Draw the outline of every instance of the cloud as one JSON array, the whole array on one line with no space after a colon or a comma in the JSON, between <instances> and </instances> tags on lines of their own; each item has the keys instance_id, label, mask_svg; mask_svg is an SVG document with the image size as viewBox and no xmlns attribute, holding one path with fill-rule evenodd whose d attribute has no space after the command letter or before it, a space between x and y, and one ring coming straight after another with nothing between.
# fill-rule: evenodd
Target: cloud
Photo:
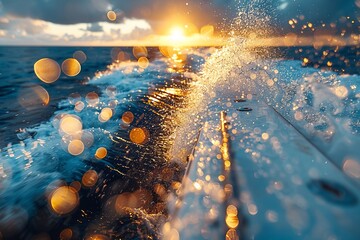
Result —
<instances>
[{"instance_id":1,"label":"cloud","mask_svg":"<svg viewBox=\"0 0 360 240\"><path fill-rule=\"evenodd\" d=\"M16 18L12 16L4 16L0 18L0 44L7 45L9 44L14 45L20 44L35 45L50 45L79 44L86 45L97 41L101 44L105 44L110 41L121 40L126 40L141 36L146 36L152 32L150 25L145 20L131 19L127 19L125 18L123 23L116 24L105 22L92 23L92 24L83 23L68 25L57 24L40 20L36 20L28 18Z\"/></svg>"},{"instance_id":2,"label":"cloud","mask_svg":"<svg viewBox=\"0 0 360 240\"><path fill-rule=\"evenodd\" d=\"M61 24L89 23L107 21L106 14L108 10L114 10L118 13L118 17L135 18L145 19L151 22L156 26L161 22L170 20L174 22L183 22L190 21L198 25L203 25L212 22L218 22L224 15L224 9L228 9L236 1L232 0L214 0L210 1L200 0L178 0L174 1L162 0L137 0L129 1L107 0L38 0L24 1L26 0L2 0L2 8L4 13L13 15L19 17L27 17L35 19L39 19L50 22Z\"/></svg>"},{"instance_id":3,"label":"cloud","mask_svg":"<svg viewBox=\"0 0 360 240\"><path fill-rule=\"evenodd\" d=\"M78 29L77 24L85 24L80 32L70 31L69 35L74 35L76 39L85 36L107 34L112 28L114 33L120 32L120 36L128 33L118 27L128 19L144 19L157 34L167 34L170 28L176 25L184 25L195 24L198 28L206 24L212 24L223 30L228 30L236 16L240 27L255 30L263 28L273 29L277 33L283 34L290 31L294 31L288 23L289 19L298 18L302 15L305 22L311 22L318 25L325 22L327 27L332 22L336 22L339 29L341 24L339 19L344 16L349 16L356 19L359 15L359 8L355 6L357 0L240 0L178 0L174 1L166 0L134 0L128 1L107 0L0 0L0 22L1 36L6 31L12 34L24 35L35 34L42 31L45 26L35 27L42 22L74 26L70 29ZM114 10L117 14L118 20L112 23L108 20L106 14L110 10ZM359 20L353 25L346 28L350 31L358 31ZM59 36L54 30L67 28L56 25L51 35ZM105 30L104 23L108 23ZM11 23L5 23L8 19ZM27 21L31 22L27 27ZM7 20L3 17L7 15Z\"/></svg>"},{"instance_id":4,"label":"cloud","mask_svg":"<svg viewBox=\"0 0 360 240\"><path fill-rule=\"evenodd\" d=\"M97 32L102 32L103 30L102 26L97 22L96 23L92 23L87 26L86 31Z\"/></svg>"},{"instance_id":5,"label":"cloud","mask_svg":"<svg viewBox=\"0 0 360 240\"><path fill-rule=\"evenodd\" d=\"M33 35L40 34L47 28L47 24L43 21L39 20L35 20L27 18L2 17L0 19L0 29L4 31L8 31L14 34L15 35Z\"/></svg>"},{"instance_id":6,"label":"cloud","mask_svg":"<svg viewBox=\"0 0 360 240\"><path fill-rule=\"evenodd\" d=\"M55 23L64 24L87 23L102 21L106 21L106 13L110 6L109 2L106 0L51 0L30 0L32 1L24 0L2 0L2 6L4 14L9 14L20 17L27 17L35 19L39 19Z\"/></svg>"}]
</instances>

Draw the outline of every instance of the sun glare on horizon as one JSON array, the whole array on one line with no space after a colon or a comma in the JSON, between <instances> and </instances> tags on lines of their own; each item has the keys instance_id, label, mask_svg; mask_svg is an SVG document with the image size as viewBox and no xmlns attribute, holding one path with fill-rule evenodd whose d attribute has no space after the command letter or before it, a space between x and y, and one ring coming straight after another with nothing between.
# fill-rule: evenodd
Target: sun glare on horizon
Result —
<instances>
[{"instance_id":1,"label":"sun glare on horizon","mask_svg":"<svg viewBox=\"0 0 360 240\"><path fill-rule=\"evenodd\" d=\"M185 37L184 30L180 27L176 26L172 28L171 27L170 34L170 38L173 40L178 40L176 41L183 40Z\"/></svg>"}]
</instances>

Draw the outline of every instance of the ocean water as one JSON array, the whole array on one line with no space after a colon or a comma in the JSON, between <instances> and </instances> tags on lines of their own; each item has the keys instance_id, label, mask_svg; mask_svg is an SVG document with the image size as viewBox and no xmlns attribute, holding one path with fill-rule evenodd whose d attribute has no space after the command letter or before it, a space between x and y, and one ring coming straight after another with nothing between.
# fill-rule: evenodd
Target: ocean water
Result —
<instances>
[{"instance_id":1,"label":"ocean water","mask_svg":"<svg viewBox=\"0 0 360 240\"><path fill-rule=\"evenodd\" d=\"M177 193L185 168L186 158L196 139L196 133L203 122L201 115L217 91L231 91L231 88L244 89L244 92L261 95L261 99L275 108L357 184L360 176L360 161L356 146L360 144L360 83L357 47L343 47L340 56L328 54L338 50L330 48L316 50L312 48L262 49L247 49L239 43L219 48L146 48L148 64L139 63L132 48L1 47L0 116L0 231L4 239L57 239L71 234L72 239L156 239L161 237L161 227L167 217L167 200ZM51 58L60 64L80 49L87 55L80 74L72 78L63 74L56 82L49 84L41 82L36 76L33 69L34 63L41 58ZM38 86L46 90L50 98L48 103L30 100L39 98ZM305 63L304 58L312 60ZM331 61L331 67L326 63Z\"/></svg>"}]
</instances>

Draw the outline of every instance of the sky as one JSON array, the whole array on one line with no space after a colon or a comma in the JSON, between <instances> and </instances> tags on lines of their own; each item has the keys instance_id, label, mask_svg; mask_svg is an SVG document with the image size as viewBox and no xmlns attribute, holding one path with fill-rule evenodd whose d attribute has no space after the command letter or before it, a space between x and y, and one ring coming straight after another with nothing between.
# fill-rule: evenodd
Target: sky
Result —
<instances>
[{"instance_id":1,"label":"sky","mask_svg":"<svg viewBox=\"0 0 360 240\"><path fill-rule=\"evenodd\" d=\"M346 33L359 34L360 8L360 0L133 0L129 1L117 0L0 0L0 45L89 45L118 44L146 39L154 39L158 36L169 34L175 26L185 28L185 32L190 29L192 33L199 32L203 25L213 25L217 33L229 31L234 24L236 17L238 27L252 31L259 29L268 29L269 34L282 35L292 32L302 32L301 25L311 23L315 26L322 26L322 31L333 33L346 29ZM116 20L112 21L106 16L110 10L116 12ZM298 22L296 27L289 24L290 19L294 19ZM303 31L303 34L312 34L311 32Z\"/></svg>"}]
</instances>

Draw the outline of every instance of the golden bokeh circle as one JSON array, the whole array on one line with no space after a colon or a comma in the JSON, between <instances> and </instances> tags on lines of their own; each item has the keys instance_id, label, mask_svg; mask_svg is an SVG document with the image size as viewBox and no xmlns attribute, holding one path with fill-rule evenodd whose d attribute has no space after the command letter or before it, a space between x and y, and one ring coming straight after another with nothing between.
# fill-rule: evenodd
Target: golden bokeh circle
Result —
<instances>
[{"instance_id":1,"label":"golden bokeh circle","mask_svg":"<svg viewBox=\"0 0 360 240\"><path fill-rule=\"evenodd\" d=\"M78 204L79 200L79 197L77 192L74 188L67 186L61 186L53 192L50 202L51 208L56 214L58 214L62 215L67 214L74 210Z\"/></svg>"},{"instance_id":2,"label":"golden bokeh circle","mask_svg":"<svg viewBox=\"0 0 360 240\"><path fill-rule=\"evenodd\" d=\"M149 65L149 60L145 57L140 57L138 60L138 64L140 68L146 69Z\"/></svg>"},{"instance_id":3,"label":"golden bokeh circle","mask_svg":"<svg viewBox=\"0 0 360 240\"><path fill-rule=\"evenodd\" d=\"M60 240L70 240L72 238L73 234L72 230L69 228L65 228L67 229L62 230L60 234Z\"/></svg>"},{"instance_id":4,"label":"golden bokeh circle","mask_svg":"<svg viewBox=\"0 0 360 240\"><path fill-rule=\"evenodd\" d=\"M79 74L81 70L81 66L78 60L74 58L69 58L65 60L64 60L61 66L63 72L68 76L73 77Z\"/></svg>"},{"instance_id":5,"label":"golden bokeh circle","mask_svg":"<svg viewBox=\"0 0 360 240\"><path fill-rule=\"evenodd\" d=\"M93 187L96 183L98 180L98 175L96 171L92 170L89 170L85 173L84 174L82 178L82 184L86 187Z\"/></svg>"},{"instance_id":6,"label":"golden bokeh circle","mask_svg":"<svg viewBox=\"0 0 360 240\"><path fill-rule=\"evenodd\" d=\"M87 60L87 56L86 55L83 51L79 50L79 51L74 52L73 57L74 58L81 64L85 62Z\"/></svg>"},{"instance_id":7,"label":"golden bokeh circle","mask_svg":"<svg viewBox=\"0 0 360 240\"><path fill-rule=\"evenodd\" d=\"M18 100L21 106L28 109L37 108L41 106L46 106L48 105L50 101L50 97L48 92L42 87L38 85L34 85L36 86L32 86L25 88L24 88L19 91L19 98Z\"/></svg>"},{"instance_id":8,"label":"golden bokeh circle","mask_svg":"<svg viewBox=\"0 0 360 240\"><path fill-rule=\"evenodd\" d=\"M63 117L60 122L60 130L67 134L72 135L78 134L82 129L82 123L76 116L70 115L66 115L68 116Z\"/></svg>"},{"instance_id":9,"label":"golden bokeh circle","mask_svg":"<svg viewBox=\"0 0 360 240\"><path fill-rule=\"evenodd\" d=\"M77 156L83 153L85 147L84 146L83 142L80 140L76 139L72 141L71 141L68 146L68 152L72 155Z\"/></svg>"},{"instance_id":10,"label":"golden bokeh circle","mask_svg":"<svg viewBox=\"0 0 360 240\"><path fill-rule=\"evenodd\" d=\"M122 117L122 121L126 124L131 124L133 122L134 118L134 114L132 112L128 111L124 112L126 113L123 113Z\"/></svg>"},{"instance_id":11,"label":"golden bokeh circle","mask_svg":"<svg viewBox=\"0 0 360 240\"><path fill-rule=\"evenodd\" d=\"M141 57L148 57L148 52L146 47L142 46L136 46L134 47L133 48L133 54L138 60Z\"/></svg>"},{"instance_id":12,"label":"golden bokeh circle","mask_svg":"<svg viewBox=\"0 0 360 240\"><path fill-rule=\"evenodd\" d=\"M116 13L113 11L111 10L107 12L107 18L111 21L115 21L117 17Z\"/></svg>"},{"instance_id":13,"label":"golden bokeh circle","mask_svg":"<svg viewBox=\"0 0 360 240\"><path fill-rule=\"evenodd\" d=\"M139 144L143 144L147 142L149 138L149 133L147 129L143 128L133 128L130 132L130 140L134 143Z\"/></svg>"},{"instance_id":14,"label":"golden bokeh circle","mask_svg":"<svg viewBox=\"0 0 360 240\"><path fill-rule=\"evenodd\" d=\"M98 159L102 159L106 157L107 155L107 149L103 147L101 147L97 149L95 155L96 158Z\"/></svg>"},{"instance_id":15,"label":"golden bokeh circle","mask_svg":"<svg viewBox=\"0 0 360 240\"><path fill-rule=\"evenodd\" d=\"M56 81L60 77L61 71L59 64L55 61L49 58L43 58L39 60L34 64L34 71L37 77L42 81L46 83L52 83Z\"/></svg>"}]
</instances>

